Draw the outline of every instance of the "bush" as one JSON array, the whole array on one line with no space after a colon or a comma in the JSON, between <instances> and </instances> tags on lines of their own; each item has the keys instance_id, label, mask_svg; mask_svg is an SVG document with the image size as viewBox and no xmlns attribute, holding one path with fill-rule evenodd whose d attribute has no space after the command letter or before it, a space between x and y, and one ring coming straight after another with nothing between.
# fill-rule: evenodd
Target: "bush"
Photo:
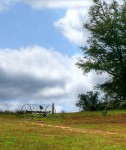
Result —
<instances>
[{"instance_id":1,"label":"bush","mask_svg":"<svg viewBox=\"0 0 126 150\"><path fill-rule=\"evenodd\" d=\"M98 105L98 110L104 110L106 105L104 102L100 102Z\"/></svg>"},{"instance_id":2,"label":"bush","mask_svg":"<svg viewBox=\"0 0 126 150\"><path fill-rule=\"evenodd\" d=\"M96 111L98 109L99 99L98 94L99 96L98 92L88 91L90 92L88 92L85 94L79 94L78 97L79 99L77 103L76 102L76 106L82 109L82 110L89 111Z\"/></svg>"},{"instance_id":3,"label":"bush","mask_svg":"<svg viewBox=\"0 0 126 150\"><path fill-rule=\"evenodd\" d=\"M122 101L119 106L120 109L126 109L126 100L124 101Z\"/></svg>"},{"instance_id":4,"label":"bush","mask_svg":"<svg viewBox=\"0 0 126 150\"><path fill-rule=\"evenodd\" d=\"M119 100L110 100L107 104L107 108L108 110L117 109L119 108L120 102Z\"/></svg>"}]
</instances>

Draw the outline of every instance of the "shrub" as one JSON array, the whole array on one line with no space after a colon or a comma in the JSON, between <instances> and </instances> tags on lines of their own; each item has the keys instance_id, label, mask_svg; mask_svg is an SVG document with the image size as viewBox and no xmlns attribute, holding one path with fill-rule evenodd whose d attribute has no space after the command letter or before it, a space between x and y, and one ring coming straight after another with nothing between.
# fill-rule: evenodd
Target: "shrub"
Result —
<instances>
[{"instance_id":1,"label":"shrub","mask_svg":"<svg viewBox=\"0 0 126 150\"><path fill-rule=\"evenodd\" d=\"M120 109L126 109L126 100L124 101L122 101L119 106Z\"/></svg>"},{"instance_id":2,"label":"shrub","mask_svg":"<svg viewBox=\"0 0 126 150\"><path fill-rule=\"evenodd\" d=\"M105 109L105 105L106 105L104 102L100 102L98 105L98 110L104 110Z\"/></svg>"},{"instance_id":3,"label":"shrub","mask_svg":"<svg viewBox=\"0 0 126 150\"><path fill-rule=\"evenodd\" d=\"M88 92L85 94L79 94L78 97L79 99L77 103L76 102L76 106L82 109L82 110L89 111L96 111L98 109L99 99L98 94L99 96L98 92L88 91L90 92Z\"/></svg>"}]
</instances>

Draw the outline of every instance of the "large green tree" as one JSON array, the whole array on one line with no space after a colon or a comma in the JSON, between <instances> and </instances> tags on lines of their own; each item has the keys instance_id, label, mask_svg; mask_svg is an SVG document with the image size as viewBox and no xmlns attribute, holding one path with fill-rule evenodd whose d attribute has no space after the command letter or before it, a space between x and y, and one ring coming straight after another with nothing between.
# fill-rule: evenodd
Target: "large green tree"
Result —
<instances>
[{"instance_id":1,"label":"large green tree","mask_svg":"<svg viewBox=\"0 0 126 150\"><path fill-rule=\"evenodd\" d=\"M120 5L115 1L111 1L111 3L107 3L103 0L93 0L94 4L92 6L89 11L89 17L88 21L84 24L84 28L85 28L90 32L90 36L87 42L88 42L88 46L86 47L82 47L82 49L84 53L84 57L79 58L77 65L85 72L83 73L87 73L93 70L97 72L98 73L102 73L107 72L109 75L109 80L104 83L104 84L98 86L103 90L103 91L110 95L113 95L113 97L117 97L121 99L126 99L126 0L124 0L122 5Z\"/></svg>"}]
</instances>

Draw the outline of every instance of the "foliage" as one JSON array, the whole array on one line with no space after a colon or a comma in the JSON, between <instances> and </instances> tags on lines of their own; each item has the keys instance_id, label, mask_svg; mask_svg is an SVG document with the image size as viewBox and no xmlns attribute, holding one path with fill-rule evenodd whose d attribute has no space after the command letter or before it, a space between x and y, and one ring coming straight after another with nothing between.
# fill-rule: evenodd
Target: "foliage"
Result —
<instances>
[{"instance_id":1,"label":"foliage","mask_svg":"<svg viewBox=\"0 0 126 150\"><path fill-rule=\"evenodd\" d=\"M97 92L90 91L90 92L85 93L87 94L79 94L78 97L79 99L77 103L76 102L76 106L80 108L83 112L83 110L86 111L93 111L106 110L104 109L109 110L124 109L126 109L126 100L124 101L123 101L116 99L117 100L113 99L109 99L101 101L99 98L99 93Z\"/></svg>"},{"instance_id":2,"label":"foliage","mask_svg":"<svg viewBox=\"0 0 126 150\"><path fill-rule=\"evenodd\" d=\"M126 109L126 99L125 101L121 102L119 106L120 109Z\"/></svg>"},{"instance_id":3,"label":"foliage","mask_svg":"<svg viewBox=\"0 0 126 150\"><path fill-rule=\"evenodd\" d=\"M99 101L98 96L98 92L94 92L93 94L93 91L89 91L91 92L87 92L87 94L79 94L78 96L79 100L76 104L76 106L82 108L82 109L88 111L86 110L91 111L96 111L97 110Z\"/></svg>"},{"instance_id":4,"label":"foliage","mask_svg":"<svg viewBox=\"0 0 126 150\"><path fill-rule=\"evenodd\" d=\"M87 73L93 70L97 73L102 73L106 72L110 75L108 80L105 84L99 85L99 88L109 95L114 98L117 97L117 98L125 100L126 98L126 1L124 0L123 5L120 5L114 0L110 3L112 4L108 4L103 0L93 0L94 4L90 9L89 14L89 18L88 22L84 24L84 28L85 28L90 32L90 36L88 40L88 46L86 47L82 47L83 53L84 51L84 56L83 58L79 58L77 65L82 69L84 73Z\"/></svg>"}]
</instances>

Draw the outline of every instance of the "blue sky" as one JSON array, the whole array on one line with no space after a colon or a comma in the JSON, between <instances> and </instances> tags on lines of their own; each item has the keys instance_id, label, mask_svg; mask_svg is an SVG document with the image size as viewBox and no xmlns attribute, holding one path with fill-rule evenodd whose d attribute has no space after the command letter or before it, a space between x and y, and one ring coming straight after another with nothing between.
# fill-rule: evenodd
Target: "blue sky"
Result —
<instances>
[{"instance_id":1,"label":"blue sky","mask_svg":"<svg viewBox=\"0 0 126 150\"><path fill-rule=\"evenodd\" d=\"M63 36L62 35L54 25L54 22L65 15L66 9L41 9L37 10L32 8L28 5L22 4L23 3L18 3L12 7L8 8L8 10L2 11L0 14L0 21L1 19L0 26L0 36L1 34L0 47L3 48L9 48L16 49L21 47L25 47L31 45L31 46L35 45L42 46L48 48L53 48L56 50L60 51L60 52L68 55L72 55L78 51L79 53L79 46L75 45L74 43L70 42Z\"/></svg>"},{"instance_id":2,"label":"blue sky","mask_svg":"<svg viewBox=\"0 0 126 150\"><path fill-rule=\"evenodd\" d=\"M83 24L88 18L88 10L92 3L93 2L90 0L25 0L0 0L0 106L5 104L13 106L13 108L18 108L27 103L32 104L52 104L54 101L57 111L70 111L75 110L75 104L77 101L77 95L91 90L93 89L93 86L106 80L106 74L99 76L92 72L89 73L88 76L83 75L81 70L77 68L76 63L77 59L81 54L80 46L86 45L86 41L89 37L89 33L83 28Z\"/></svg>"}]
</instances>

